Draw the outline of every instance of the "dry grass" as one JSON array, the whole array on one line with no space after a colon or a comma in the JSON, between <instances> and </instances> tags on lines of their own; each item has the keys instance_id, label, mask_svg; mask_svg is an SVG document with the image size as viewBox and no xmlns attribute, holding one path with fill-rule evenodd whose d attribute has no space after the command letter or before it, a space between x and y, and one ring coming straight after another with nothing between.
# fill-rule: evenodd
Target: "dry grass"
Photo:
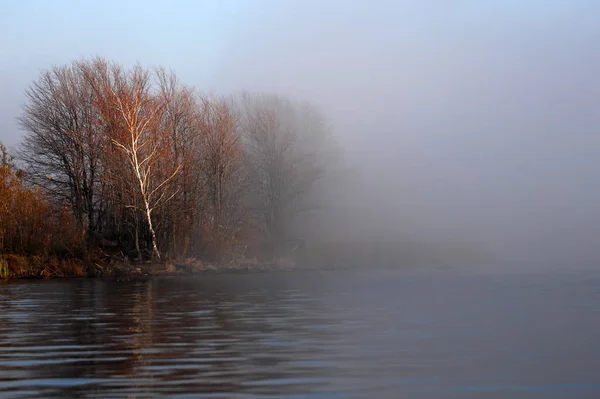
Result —
<instances>
[{"instance_id":1,"label":"dry grass","mask_svg":"<svg viewBox=\"0 0 600 399\"><path fill-rule=\"evenodd\" d=\"M0 256L0 278L2 279L6 279L10 277L9 270L8 262L3 258L5 257Z\"/></svg>"},{"instance_id":2,"label":"dry grass","mask_svg":"<svg viewBox=\"0 0 600 399\"><path fill-rule=\"evenodd\" d=\"M59 259L55 257L25 256L10 254L0 255L0 278L4 279L19 278L37 278L68 277L85 276L85 269L80 261L73 259Z\"/></svg>"}]
</instances>

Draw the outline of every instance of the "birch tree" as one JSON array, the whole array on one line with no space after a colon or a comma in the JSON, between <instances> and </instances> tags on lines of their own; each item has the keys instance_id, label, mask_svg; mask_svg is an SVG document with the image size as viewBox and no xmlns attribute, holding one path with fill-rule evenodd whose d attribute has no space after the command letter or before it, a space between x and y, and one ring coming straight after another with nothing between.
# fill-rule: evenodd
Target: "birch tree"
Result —
<instances>
[{"instance_id":1,"label":"birch tree","mask_svg":"<svg viewBox=\"0 0 600 399\"><path fill-rule=\"evenodd\" d=\"M156 208L168 202L174 195L168 188L180 169L180 164L170 165L163 151L168 148L168 139L159 125L166 105L152 92L151 73L139 65L124 73L118 66L113 66L110 71L111 79L101 79L94 85L103 101L102 109L104 113L116 112L122 124L122 129L111 136L111 143L123 154L130 172L135 180L141 204L141 210L144 216L150 235L153 258L161 259L153 217L153 213Z\"/></svg>"}]
</instances>

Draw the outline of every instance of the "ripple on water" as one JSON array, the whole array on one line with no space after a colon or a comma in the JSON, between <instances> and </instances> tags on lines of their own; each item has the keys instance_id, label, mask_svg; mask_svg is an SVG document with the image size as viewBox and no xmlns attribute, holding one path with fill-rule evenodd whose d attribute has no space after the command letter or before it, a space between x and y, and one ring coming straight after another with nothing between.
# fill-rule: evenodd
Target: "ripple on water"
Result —
<instances>
[{"instance_id":1,"label":"ripple on water","mask_svg":"<svg viewBox=\"0 0 600 399\"><path fill-rule=\"evenodd\" d=\"M33 397L40 398L237 398L326 399L359 397L364 399L517 397L522 398L572 397L597 399L600 395L597 372L600 368L600 318L594 317L600 310L600 290L591 284L600 278L571 278L566 281L543 276L511 278L455 276L411 276L389 273L364 275L338 273L276 276L267 273L254 276L214 276L195 279L152 279L136 282L118 282L110 280L81 280L0 285L0 399Z\"/></svg>"}]
</instances>

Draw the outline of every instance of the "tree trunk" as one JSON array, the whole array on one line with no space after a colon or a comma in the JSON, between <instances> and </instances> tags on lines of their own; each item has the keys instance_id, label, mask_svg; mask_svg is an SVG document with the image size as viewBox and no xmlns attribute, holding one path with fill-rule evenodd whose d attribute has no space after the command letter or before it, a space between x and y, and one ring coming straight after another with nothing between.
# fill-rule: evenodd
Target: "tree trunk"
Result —
<instances>
[{"instance_id":1,"label":"tree trunk","mask_svg":"<svg viewBox=\"0 0 600 399\"><path fill-rule=\"evenodd\" d=\"M158 260L161 258L160 253L157 246L157 241L155 232L152 221L151 214L152 209L151 209L147 200L144 200L146 217L150 233L151 233L152 251L152 257Z\"/></svg>"},{"instance_id":2,"label":"tree trunk","mask_svg":"<svg viewBox=\"0 0 600 399\"><path fill-rule=\"evenodd\" d=\"M135 230L135 248L137 253L136 256L136 260L141 261L142 259L142 254L139 243L139 225L137 221L137 217L136 215Z\"/></svg>"}]
</instances>

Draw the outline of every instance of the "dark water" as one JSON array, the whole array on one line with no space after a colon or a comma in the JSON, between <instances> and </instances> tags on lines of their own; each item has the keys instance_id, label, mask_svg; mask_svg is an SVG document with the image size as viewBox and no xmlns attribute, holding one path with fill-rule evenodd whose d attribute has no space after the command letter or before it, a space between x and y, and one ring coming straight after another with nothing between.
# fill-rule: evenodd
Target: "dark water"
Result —
<instances>
[{"instance_id":1,"label":"dark water","mask_svg":"<svg viewBox=\"0 0 600 399\"><path fill-rule=\"evenodd\" d=\"M0 398L32 397L55 398L313 398L600 398L600 274L477 275L440 273L419 275L396 272L351 273L305 273L294 273L166 278L129 282L98 280L15 282L0 285Z\"/></svg>"}]
</instances>

